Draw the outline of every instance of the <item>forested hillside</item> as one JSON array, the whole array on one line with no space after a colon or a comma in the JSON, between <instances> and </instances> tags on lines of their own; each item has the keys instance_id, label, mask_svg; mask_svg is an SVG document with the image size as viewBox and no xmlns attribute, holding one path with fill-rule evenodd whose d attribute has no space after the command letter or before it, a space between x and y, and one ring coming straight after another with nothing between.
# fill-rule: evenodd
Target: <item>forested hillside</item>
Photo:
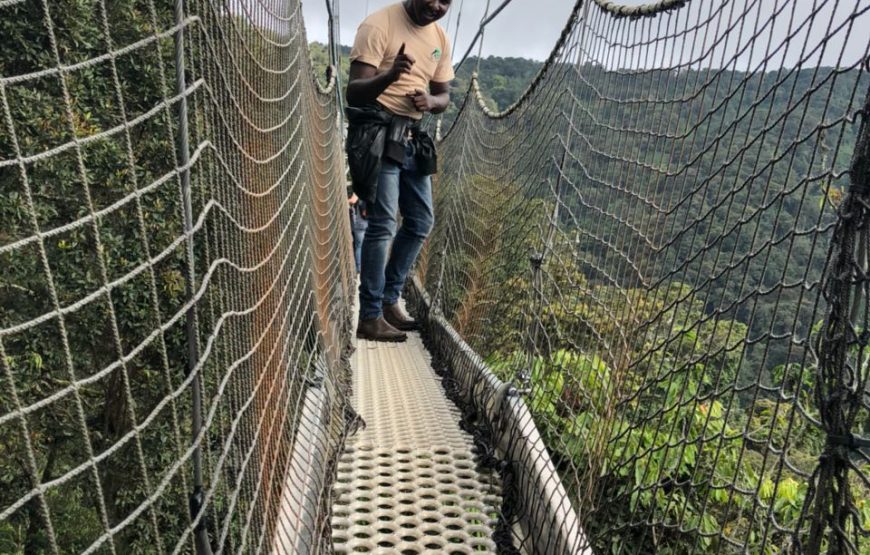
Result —
<instances>
[{"instance_id":1,"label":"forested hillside","mask_svg":"<svg viewBox=\"0 0 870 555\"><path fill-rule=\"evenodd\" d=\"M541 68L542 62L520 58L505 58L489 56L480 60L479 69L476 56L469 58L460 69L452 85L453 91L450 106L445 114L445 125L452 121L461 106L473 72L479 70L479 77L484 96L491 108L502 110L515 102ZM315 42L310 45L314 67L318 69L319 74L323 75L329 59L325 44ZM349 65L350 46L342 46L342 82L346 84Z\"/></svg>"},{"instance_id":2,"label":"forested hillside","mask_svg":"<svg viewBox=\"0 0 870 555\"><path fill-rule=\"evenodd\" d=\"M750 73L728 69L606 70L598 65L556 63L526 103L507 117L492 119L474 107L463 114L441 146L446 168L438 180L436 205L441 224L433 237L426 279L439 284L439 308L504 381L530 377L529 404L564 480L582 499L590 490L603 492L585 527L601 553L737 552L728 542L748 553L777 554L801 527L800 511L812 494L807 485L825 450L825 434L820 425L818 342L827 307L820 293L837 212L850 185L847 174L858 131L855 113L864 101L870 79L859 71L825 67L782 68ZM870 470L857 453L851 484L856 510L855 528L870 529L869 495L860 478ZM870 424L866 409L857 410L854 429L863 434ZM504 87L507 82L486 76L481 62L482 90L493 101L485 82ZM778 527L762 540L771 519Z\"/></svg>"},{"instance_id":3,"label":"forested hillside","mask_svg":"<svg viewBox=\"0 0 870 555\"><path fill-rule=\"evenodd\" d=\"M747 73L715 70L672 72L641 76L597 73L618 101L578 103L577 131L580 136L574 154L592 176L611 176L621 157L642 163L636 175L611 177L612 183L592 186L566 198L582 214L578 202L605 207L630 219L636 201L625 195L613 195L613 186L645 191L644 198L688 223L685 228L657 227L657 220L648 221L645 231L654 248L636 250L633 259L648 280L666 280L704 289L703 309L748 325L747 348L738 372L747 377L801 358L804 352L791 341L805 341L811 331L814 297L797 284L817 286L824 268L828 234L847 180L822 178L829 167L848 168L858 127L847 128L842 135L818 129L847 115L855 95L867 90L868 78L857 84L858 71L840 73L831 68L814 68L791 72ZM706 94L686 97L677 113L664 101L625 120L625 111L618 105L639 98L675 98L698 83L708 83ZM606 247L594 240L580 239L581 248L600 260ZM832 87L830 100L807 92L818 86ZM636 131L622 135L616 145L609 128L630 128ZM591 267L582 269L592 281L604 279ZM586 81L596 82L596 71L585 67ZM650 79L660 82L662 88L648 91ZM745 83L740 94L732 94L734 83ZM783 335L794 328L798 336L786 340ZM627 236L624 244L611 245L617 249L629 248ZM807 96L806 104L795 100Z\"/></svg>"}]
</instances>

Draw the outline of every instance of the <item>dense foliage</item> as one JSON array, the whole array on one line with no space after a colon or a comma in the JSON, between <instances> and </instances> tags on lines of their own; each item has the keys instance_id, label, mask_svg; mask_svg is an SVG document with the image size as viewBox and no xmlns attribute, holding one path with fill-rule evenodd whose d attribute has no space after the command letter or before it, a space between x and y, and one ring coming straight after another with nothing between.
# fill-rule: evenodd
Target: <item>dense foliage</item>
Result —
<instances>
[{"instance_id":1,"label":"dense foliage","mask_svg":"<svg viewBox=\"0 0 870 555\"><path fill-rule=\"evenodd\" d=\"M102 453L132 432L133 417L149 413L184 376L183 326L173 326L152 346L116 370L27 415L0 425L0 505L5 509L36 485L50 482L80 466L90 453ZM4 415L61 391L72 382L110 364L153 331L163 315L175 313L184 301L184 252L179 247L152 269L62 319L53 318L3 340L2 347L8 372L0 389L0 412ZM10 327L71 303L130 272L150 256L164 250L181 234L180 197L173 179L116 212L43 241L48 268L41 266L38 244L0 255L0 323ZM0 167L0 242L4 245L71 222L112 205L142 185L154 182L175 168L173 128L162 115L129 127L129 143L122 132L26 165ZM29 156L114 127L160 105L167 91L161 89L160 64L172 72L172 37L117 59L120 91L107 64L98 64L67 74L65 80L71 102L67 113L60 79L54 74L4 87L20 155ZM45 493L55 537L63 538L62 553L83 551L108 527L120 523L151 493L148 486L161 478L161 473L179 454L181 434L189 433L173 402L144 431L93 467ZM43 23L42 7L28 2L4 8L0 26L0 76L14 76L58 66ZM58 50L62 63L73 64L107 52L99 9L92 3L67 1L52 4ZM188 488L178 476L169 483L162 507L155 507L116 536L115 546L122 553L146 552L153 530L177 530L189 521L185 508ZM50 531L36 497L0 523L0 553L48 553ZM130 44L171 26L171 8L152 14L143 3L132 0L106 2L114 45ZM0 159L11 160L18 154L5 116L0 141ZM82 425L89 431L89 442L81 435ZM114 342L113 320L121 344ZM129 164L128 148L136 163Z\"/></svg>"},{"instance_id":2,"label":"dense foliage","mask_svg":"<svg viewBox=\"0 0 870 555\"><path fill-rule=\"evenodd\" d=\"M321 229L324 267L314 267L307 226L316 220L346 222L342 160L334 148L334 105L315 89L301 34L286 31L297 22L286 18L268 29L253 15L228 12L210 1L188 1L184 51L193 231L186 237L182 214L184 173L176 149L181 95L177 95L174 2L62 0L12 3L0 6L0 96L0 472L0 553L150 553L192 551L191 500L197 446L201 454L208 530L212 544L232 553L259 549L273 534L291 448L300 430L301 411L280 409L301 404L323 355L328 370L317 370L319 388L329 380L325 434L342 434L344 366L339 359L345 331L336 307L350 278L340 226ZM203 428L193 442L193 389L201 390ZM327 538L320 521L300 533ZM190 374L193 346L199 348L195 377ZM188 254L193 259L194 279L189 279ZM315 202L320 209L312 221L310 209ZM328 512L326 500L313 510ZM184 308L194 294L194 310Z\"/></svg>"},{"instance_id":3,"label":"dense foliage","mask_svg":"<svg viewBox=\"0 0 870 555\"><path fill-rule=\"evenodd\" d=\"M463 335L505 380L530 375L530 405L601 553L727 551L742 543L750 553L788 551L808 492L808 478L823 458L825 441L814 396L817 367L809 347L816 343L825 308L817 300L836 211L848 186L845 176L827 175L828 169L848 167L856 137L855 126L840 126L870 83L866 74L822 68L752 74L730 71L649 72L645 75L610 73L584 66L578 91L594 82L613 96L597 102L577 101L573 142L565 166L559 211L554 211L553 186L540 188L540 169L520 165L512 183L476 176L459 184L447 183L448 199L459 186L468 201L450 203L449 256L436 258L430 276L445 275L441 305ZM862 479L870 470L857 454L849 485L856 512L847 533L870 530L870 491ZM628 115L617 100L669 98L700 83L717 92L691 97L679 111L663 103ZM530 254L539 252L550 214L558 214L555 235L538 278L528 263ZM870 418L862 408L857 430L868 430ZM645 88L651 80L668 88L651 95ZM486 125L466 115L475 130ZM534 120L534 104L522 116ZM556 66L557 82L568 73ZM870 553L867 541L860 543L861 553ZM469 323L484 314L485 325Z\"/></svg>"},{"instance_id":4,"label":"dense foliage","mask_svg":"<svg viewBox=\"0 0 870 555\"><path fill-rule=\"evenodd\" d=\"M524 255L536 249L536 232L547 223L540 217L553 209L543 200L524 201L515 189L476 176L467 188L473 197L508 199L476 213L464 230L476 248L452 252L441 272L463 276L461 285L448 280L442 303L453 323L503 380L514 380L520 372L528 372L531 388L528 401L563 478L584 512L585 522L599 553L647 552L671 554L731 551L730 541L745 542L749 553L779 553L789 550L807 492L807 481L824 449L824 435L815 422L820 417L812 399L816 369L813 365L776 365L765 380L777 387L747 402L734 392L750 325L724 317L708 318L702 301L685 301L693 287L673 280L657 291L616 287L595 279L576 264L576 244L558 233L542 270L543 283L536 283ZM870 491L856 474L850 483L862 528L870 529ZM523 349L536 325L541 325L535 350ZM539 300L534 292L542 288L562 295ZM764 532L762 522L776 521L778 529ZM505 210L521 217L504 219ZM485 326L474 320L486 314ZM687 322L682 329L673 323Z\"/></svg>"}]
</instances>

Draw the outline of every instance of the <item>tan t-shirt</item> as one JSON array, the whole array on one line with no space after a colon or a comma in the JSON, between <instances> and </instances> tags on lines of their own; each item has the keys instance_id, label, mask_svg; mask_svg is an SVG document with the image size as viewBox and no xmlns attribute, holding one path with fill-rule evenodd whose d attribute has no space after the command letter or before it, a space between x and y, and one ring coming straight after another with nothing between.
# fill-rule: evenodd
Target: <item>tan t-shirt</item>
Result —
<instances>
[{"instance_id":1,"label":"tan t-shirt","mask_svg":"<svg viewBox=\"0 0 870 555\"><path fill-rule=\"evenodd\" d=\"M446 33L437 22L422 27L415 24L400 2L373 13L362 22L358 29L350 57L351 62L357 61L376 67L379 72L390 70L402 44L405 43L405 52L415 58L411 74L404 74L378 97L377 101L393 114L419 119L423 116L405 95L417 89L428 91L430 82L450 82L454 77L449 43Z\"/></svg>"}]
</instances>

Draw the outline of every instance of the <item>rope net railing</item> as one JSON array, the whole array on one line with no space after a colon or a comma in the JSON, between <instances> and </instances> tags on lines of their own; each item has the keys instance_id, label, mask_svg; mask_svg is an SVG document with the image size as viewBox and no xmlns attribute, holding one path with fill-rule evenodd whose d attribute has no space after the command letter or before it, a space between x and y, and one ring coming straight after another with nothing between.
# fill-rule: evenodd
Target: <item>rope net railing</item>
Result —
<instances>
[{"instance_id":1,"label":"rope net railing","mask_svg":"<svg viewBox=\"0 0 870 555\"><path fill-rule=\"evenodd\" d=\"M311 70L299 1L37 0L0 4L0 345L0 553L55 553L306 552L329 551L330 474L353 414L347 403L350 302L353 280L342 142L333 90L317 83Z\"/></svg>"},{"instance_id":2,"label":"rope net railing","mask_svg":"<svg viewBox=\"0 0 870 555\"><path fill-rule=\"evenodd\" d=\"M420 278L435 315L440 314L500 379L515 385L532 414L586 537L596 553L870 553L870 429L867 344L868 280L868 41L870 2L733 0L725 2L665 2L633 9L606 2L578 2L554 52L525 95L503 113L486 104L474 80L461 112L440 143L442 171L435 185L437 224L421 262ZM532 500L506 492L502 529L512 530L511 549L548 554L539 530L518 526L534 510ZM507 459L500 466L504 482L521 491L528 461ZM456 359L461 345L442 338L435 347L448 360ZM479 416L500 398L472 402ZM503 442L523 442L523 428L514 428ZM459 382L466 369L453 368Z\"/></svg>"}]
</instances>

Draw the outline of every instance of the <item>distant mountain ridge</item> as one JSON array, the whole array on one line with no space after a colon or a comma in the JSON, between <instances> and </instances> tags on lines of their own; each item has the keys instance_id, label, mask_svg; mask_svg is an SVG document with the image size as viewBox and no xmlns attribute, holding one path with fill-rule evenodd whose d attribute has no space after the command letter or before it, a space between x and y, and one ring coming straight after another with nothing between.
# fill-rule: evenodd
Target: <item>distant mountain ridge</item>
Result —
<instances>
[{"instance_id":1,"label":"distant mountain ridge","mask_svg":"<svg viewBox=\"0 0 870 555\"><path fill-rule=\"evenodd\" d=\"M525 90L542 66L543 62L522 58L489 56L481 59L479 65L476 57L469 57L460 69L453 83L453 94L451 98L451 104L446 114L447 119L452 120L463 100L463 92L467 89L472 73L477 70L485 99L493 109L502 110L516 101ZM313 41L310 45L312 61L318 74L323 75L329 59L326 44ZM341 50L342 82L346 84L349 65L350 46L342 45Z\"/></svg>"}]
</instances>

